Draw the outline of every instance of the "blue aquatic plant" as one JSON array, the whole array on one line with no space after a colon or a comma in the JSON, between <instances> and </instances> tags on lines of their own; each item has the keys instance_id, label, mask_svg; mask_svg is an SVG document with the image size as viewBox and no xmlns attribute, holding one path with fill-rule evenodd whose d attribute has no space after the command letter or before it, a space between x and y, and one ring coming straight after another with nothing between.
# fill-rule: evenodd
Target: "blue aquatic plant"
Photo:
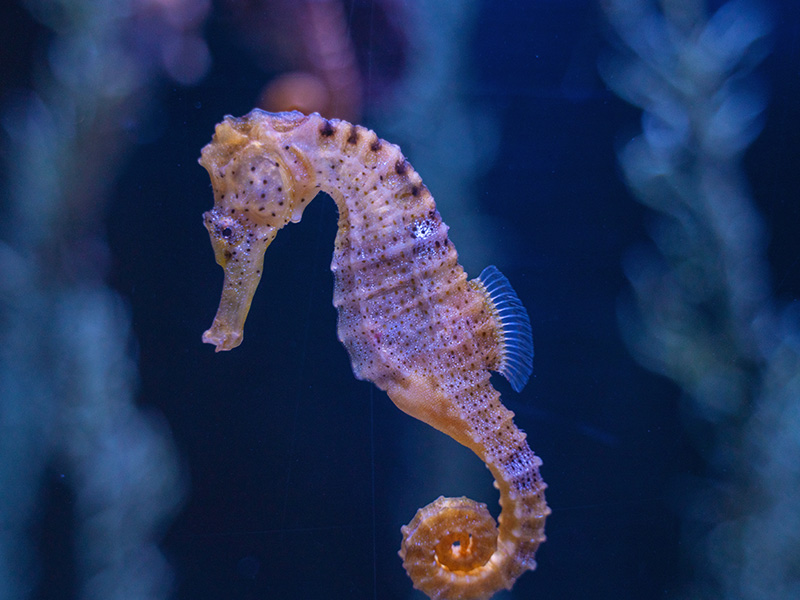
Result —
<instances>
[{"instance_id":1,"label":"blue aquatic plant","mask_svg":"<svg viewBox=\"0 0 800 600\"><path fill-rule=\"evenodd\" d=\"M137 376L128 310L122 299L104 281L109 257L103 234L106 203L115 177L133 137L129 128L140 121L152 102L152 88L166 72L172 79L188 82L202 75L208 62L204 44L195 31L206 3L163 3L128 0L29 0L25 6L52 35L46 55L34 68L35 89L18 93L5 104L2 117L5 182L0 248L0 532L0 599L19 600L31 596L47 567L33 551L40 541L34 535L43 517L42 490L56 481L70 492L72 515L65 527L73 536L74 557L63 562L75 565L74 581L80 598L132 600L166 598L171 587L170 571L157 543L182 500L183 477L168 429L158 416L141 411L135 404Z\"/></svg>"},{"instance_id":2,"label":"blue aquatic plant","mask_svg":"<svg viewBox=\"0 0 800 600\"><path fill-rule=\"evenodd\" d=\"M800 487L800 405L800 325L795 308L781 306L772 296L765 253L765 227L751 197L742 166L743 155L761 129L767 97L753 72L769 49L770 25L763 8L752 2L732 0L707 17L704 1L608 0L603 6L616 34L616 54L600 66L606 82L620 97L642 109L642 133L623 148L619 157L629 187L639 201L655 212L649 231L656 246L634 250L624 264L635 297L621 307L621 329L633 353L643 365L675 381L684 394L688 428L706 465L705 481L696 484L694 496L684 507L684 543L695 574L685 590L688 597L771 599L800 597L800 578L796 557L800 555L800 508L795 494Z\"/></svg>"}]
</instances>

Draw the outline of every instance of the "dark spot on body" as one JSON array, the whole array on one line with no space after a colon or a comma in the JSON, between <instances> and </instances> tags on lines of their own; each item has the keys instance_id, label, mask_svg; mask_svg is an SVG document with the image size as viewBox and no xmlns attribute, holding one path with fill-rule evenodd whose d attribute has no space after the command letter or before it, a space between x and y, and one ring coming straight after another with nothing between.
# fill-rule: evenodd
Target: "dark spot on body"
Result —
<instances>
[{"instance_id":1,"label":"dark spot on body","mask_svg":"<svg viewBox=\"0 0 800 600\"><path fill-rule=\"evenodd\" d=\"M335 132L334 128L330 122L326 120L320 128L320 134L324 137L328 137L332 136Z\"/></svg>"},{"instance_id":2,"label":"dark spot on body","mask_svg":"<svg viewBox=\"0 0 800 600\"><path fill-rule=\"evenodd\" d=\"M411 188L411 192L412 196L416 197L419 196L420 190L419 186L415 185L414 184Z\"/></svg>"},{"instance_id":3,"label":"dark spot on body","mask_svg":"<svg viewBox=\"0 0 800 600\"><path fill-rule=\"evenodd\" d=\"M408 162L404 159L397 161L395 165L395 169L398 175L405 175L408 169Z\"/></svg>"},{"instance_id":4,"label":"dark spot on body","mask_svg":"<svg viewBox=\"0 0 800 600\"><path fill-rule=\"evenodd\" d=\"M370 146L370 150L373 152L377 152L381 149L382 145L382 143L380 139L376 137L376 139L372 142Z\"/></svg>"},{"instance_id":5,"label":"dark spot on body","mask_svg":"<svg viewBox=\"0 0 800 600\"><path fill-rule=\"evenodd\" d=\"M351 128L350 133L346 141L350 144L355 144L358 142L359 136L357 126L353 125Z\"/></svg>"}]
</instances>

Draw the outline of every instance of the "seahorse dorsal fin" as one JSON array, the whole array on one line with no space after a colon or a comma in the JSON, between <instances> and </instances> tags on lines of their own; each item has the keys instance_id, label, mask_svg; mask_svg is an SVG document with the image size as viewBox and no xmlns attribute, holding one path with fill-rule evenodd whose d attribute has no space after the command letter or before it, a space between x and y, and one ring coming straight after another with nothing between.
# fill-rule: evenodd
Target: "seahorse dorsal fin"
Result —
<instances>
[{"instance_id":1,"label":"seahorse dorsal fin","mask_svg":"<svg viewBox=\"0 0 800 600\"><path fill-rule=\"evenodd\" d=\"M485 290L487 302L491 308L497 322L501 346L500 359L497 371L507 379L516 392L520 392L526 384L532 372L532 368L534 352L531 326L528 314L508 280L495 266L489 265L481 272L479 279Z\"/></svg>"}]
</instances>

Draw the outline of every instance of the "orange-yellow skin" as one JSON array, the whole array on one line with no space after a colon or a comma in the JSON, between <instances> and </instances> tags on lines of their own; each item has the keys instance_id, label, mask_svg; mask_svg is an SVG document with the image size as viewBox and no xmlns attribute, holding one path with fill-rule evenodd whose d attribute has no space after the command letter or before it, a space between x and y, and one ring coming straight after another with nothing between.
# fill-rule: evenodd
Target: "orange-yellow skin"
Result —
<instances>
[{"instance_id":1,"label":"orange-yellow skin","mask_svg":"<svg viewBox=\"0 0 800 600\"><path fill-rule=\"evenodd\" d=\"M499 529L484 505L465 498L441 498L420 510L403 532L400 556L415 586L434 599L487 599L500 589L509 588L524 571L535 568L534 554L544 537L544 525L548 510L537 458L488 379L490 370L497 370L503 357L496 314L480 280L468 281L430 193L396 146L378 138L373 131L349 123L296 112L274 114L256 110L241 118L227 117L218 125L212 142L203 149L200 162L211 175L215 198L214 208L203 215L217 260L226 274L217 317L202 339L220 351L238 347L250 303L261 276L264 252L283 225L299 221L306 205L322 190L336 201L340 216L331 268L335 277L334 305L338 308L338 336L348 351L355 376L376 383L400 409L438 429L474 451L489 466L500 492Z\"/></svg>"}]
</instances>

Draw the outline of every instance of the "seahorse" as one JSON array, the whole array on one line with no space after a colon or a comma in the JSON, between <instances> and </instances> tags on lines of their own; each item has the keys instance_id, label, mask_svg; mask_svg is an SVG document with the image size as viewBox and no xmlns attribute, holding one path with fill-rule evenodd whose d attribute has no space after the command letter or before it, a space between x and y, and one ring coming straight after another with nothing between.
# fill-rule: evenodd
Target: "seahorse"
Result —
<instances>
[{"instance_id":1,"label":"seahorse","mask_svg":"<svg viewBox=\"0 0 800 600\"><path fill-rule=\"evenodd\" d=\"M222 352L242 343L244 323L261 276L265 251L283 225L300 221L305 207L322 190L332 197L338 208L338 229L331 266L335 281L333 302L338 310L338 336L348 352L355 377L375 383L403 411L441 431L474 451L491 471L500 494L499 528L484 504L465 498L440 498L420 510L402 532L400 556L413 585L433 599L485 600L503 588L510 589L521 574L535 568L535 551L545 539L544 524L550 512L545 500L540 458L535 455L490 381L490 371L501 372L519 392L532 372L533 347L529 317L506 278L493 266L487 267L477 279L468 280L429 190L398 148L362 126L297 112L269 113L257 109L240 118L228 116L216 126L212 142L203 148L200 162L211 176L215 206L203 215L217 261L224 271L222 298L212 325L201 338Z\"/></svg>"}]
</instances>

